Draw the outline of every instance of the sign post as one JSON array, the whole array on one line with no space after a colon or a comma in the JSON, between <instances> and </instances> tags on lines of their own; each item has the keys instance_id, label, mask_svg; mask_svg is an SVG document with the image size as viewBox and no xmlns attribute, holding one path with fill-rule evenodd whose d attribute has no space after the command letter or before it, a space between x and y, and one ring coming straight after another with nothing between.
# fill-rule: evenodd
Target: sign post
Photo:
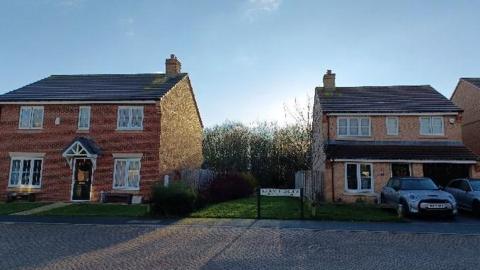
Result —
<instances>
[{"instance_id":1,"label":"sign post","mask_svg":"<svg viewBox=\"0 0 480 270\"><path fill-rule=\"evenodd\" d=\"M303 195L303 188L300 188L300 207L301 215L301 219L304 219L304 210Z\"/></svg>"},{"instance_id":2,"label":"sign post","mask_svg":"<svg viewBox=\"0 0 480 270\"><path fill-rule=\"evenodd\" d=\"M257 219L260 219L260 205L261 189L259 188L257 188Z\"/></svg>"}]
</instances>

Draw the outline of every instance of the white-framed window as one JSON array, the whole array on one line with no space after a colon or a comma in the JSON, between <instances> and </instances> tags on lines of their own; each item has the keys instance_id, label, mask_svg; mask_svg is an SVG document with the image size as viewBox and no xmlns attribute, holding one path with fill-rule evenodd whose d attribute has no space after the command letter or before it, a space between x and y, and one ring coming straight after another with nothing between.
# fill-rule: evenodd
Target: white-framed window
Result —
<instances>
[{"instance_id":1,"label":"white-framed window","mask_svg":"<svg viewBox=\"0 0 480 270\"><path fill-rule=\"evenodd\" d=\"M397 117L387 117L386 120L386 125L387 135L392 135L394 136L399 134L399 118Z\"/></svg>"},{"instance_id":2,"label":"white-framed window","mask_svg":"<svg viewBox=\"0 0 480 270\"><path fill-rule=\"evenodd\" d=\"M19 128L22 129L42 129L43 125L44 111L44 107L42 106L21 106L20 110L19 121Z\"/></svg>"},{"instance_id":3,"label":"white-framed window","mask_svg":"<svg viewBox=\"0 0 480 270\"><path fill-rule=\"evenodd\" d=\"M43 158L21 157L11 157L10 175L8 185L10 187L24 187L41 188L41 183L43 162Z\"/></svg>"},{"instance_id":4,"label":"white-framed window","mask_svg":"<svg viewBox=\"0 0 480 270\"><path fill-rule=\"evenodd\" d=\"M117 129L122 130L143 130L143 119L144 115L143 110L144 110L143 106L119 106L118 110Z\"/></svg>"},{"instance_id":5,"label":"white-framed window","mask_svg":"<svg viewBox=\"0 0 480 270\"><path fill-rule=\"evenodd\" d=\"M339 117L337 121L337 132L338 136L368 137L371 133L371 123L369 117Z\"/></svg>"},{"instance_id":6,"label":"white-framed window","mask_svg":"<svg viewBox=\"0 0 480 270\"><path fill-rule=\"evenodd\" d=\"M80 130L89 130L90 126L91 108L90 106L80 106L79 109L78 128Z\"/></svg>"},{"instance_id":7,"label":"white-framed window","mask_svg":"<svg viewBox=\"0 0 480 270\"><path fill-rule=\"evenodd\" d=\"M345 190L348 192L373 192L373 181L372 164L368 163L345 163Z\"/></svg>"},{"instance_id":8,"label":"white-framed window","mask_svg":"<svg viewBox=\"0 0 480 270\"><path fill-rule=\"evenodd\" d=\"M440 136L444 135L444 120L442 116L429 116L425 117L420 117L420 135L440 135Z\"/></svg>"},{"instance_id":9,"label":"white-framed window","mask_svg":"<svg viewBox=\"0 0 480 270\"><path fill-rule=\"evenodd\" d=\"M139 158L123 158L119 159L114 159L114 172L113 187L114 189L129 190L140 190L140 173L141 163Z\"/></svg>"}]
</instances>

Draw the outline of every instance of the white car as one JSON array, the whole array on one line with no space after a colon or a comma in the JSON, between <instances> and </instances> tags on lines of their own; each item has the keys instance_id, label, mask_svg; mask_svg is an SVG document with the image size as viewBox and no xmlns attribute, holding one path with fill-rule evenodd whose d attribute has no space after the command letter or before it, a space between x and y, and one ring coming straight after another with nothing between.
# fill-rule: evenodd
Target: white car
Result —
<instances>
[{"instance_id":1,"label":"white car","mask_svg":"<svg viewBox=\"0 0 480 270\"><path fill-rule=\"evenodd\" d=\"M382 204L383 203L395 206L399 215L402 216L406 216L410 214L435 214L453 217L457 214L457 204L455 199L451 194L441 190L438 187L430 178L422 177L395 177L390 179L387 184L382 190L380 199Z\"/></svg>"}]
</instances>

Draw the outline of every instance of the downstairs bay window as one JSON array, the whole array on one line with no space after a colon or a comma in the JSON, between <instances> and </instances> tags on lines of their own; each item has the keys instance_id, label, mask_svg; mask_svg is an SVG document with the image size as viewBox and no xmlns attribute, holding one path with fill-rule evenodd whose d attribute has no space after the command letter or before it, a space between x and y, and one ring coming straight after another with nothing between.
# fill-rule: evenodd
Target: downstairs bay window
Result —
<instances>
[{"instance_id":1,"label":"downstairs bay window","mask_svg":"<svg viewBox=\"0 0 480 270\"><path fill-rule=\"evenodd\" d=\"M345 190L348 192L373 192L373 185L372 166L371 164L363 163L346 163L345 166Z\"/></svg>"},{"instance_id":2,"label":"downstairs bay window","mask_svg":"<svg viewBox=\"0 0 480 270\"><path fill-rule=\"evenodd\" d=\"M11 187L41 188L41 183L43 158L19 157L12 157L11 162L10 173L8 186Z\"/></svg>"},{"instance_id":3,"label":"downstairs bay window","mask_svg":"<svg viewBox=\"0 0 480 270\"><path fill-rule=\"evenodd\" d=\"M141 164L139 158L130 159L132 158L123 158L121 159L115 159L114 164L114 171L113 188L123 190L139 190L140 176L140 170Z\"/></svg>"}]
</instances>

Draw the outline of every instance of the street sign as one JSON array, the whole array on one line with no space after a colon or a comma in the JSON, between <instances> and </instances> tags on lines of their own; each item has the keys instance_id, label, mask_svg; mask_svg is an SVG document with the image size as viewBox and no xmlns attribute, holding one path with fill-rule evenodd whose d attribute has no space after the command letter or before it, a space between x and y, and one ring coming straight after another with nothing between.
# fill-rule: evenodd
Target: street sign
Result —
<instances>
[{"instance_id":1,"label":"street sign","mask_svg":"<svg viewBox=\"0 0 480 270\"><path fill-rule=\"evenodd\" d=\"M303 203L304 205L303 194L303 190L302 188L298 189L284 189L262 188L258 188L256 192L257 194L257 219L261 219L261 196L278 197L292 197L299 198L300 206L300 216L303 220L304 216L304 208Z\"/></svg>"},{"instance_id":2,"label":"street sign","mask_svg":"<svg viewBox=\"0 0 480 270\"><path fill-rule=\"evenodd\" d=\"M277 189L267 188L263 188L261 189L260 190L260 195L263 196L271 196L290 197L300 197L301 194L300 189Z\"/></svg>"}]
</instances>

